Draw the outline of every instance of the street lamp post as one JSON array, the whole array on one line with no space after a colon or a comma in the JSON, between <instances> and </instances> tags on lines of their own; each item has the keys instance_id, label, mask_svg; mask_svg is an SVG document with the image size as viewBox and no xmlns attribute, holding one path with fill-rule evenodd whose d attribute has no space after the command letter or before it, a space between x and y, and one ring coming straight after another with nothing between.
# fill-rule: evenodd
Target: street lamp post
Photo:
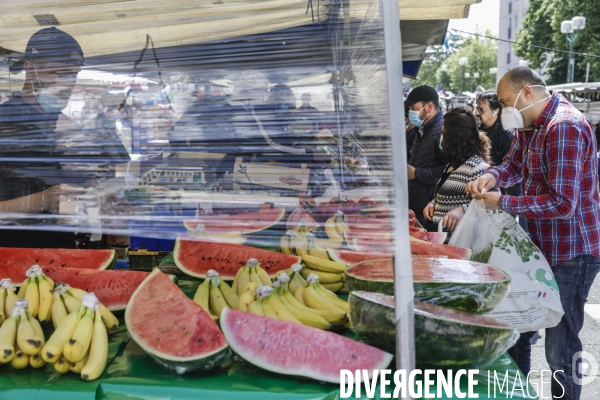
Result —
<instances>
[{"instance_id":1,"label":"street lamp post","mask_svg":"<svg viewBox=\"0 0 600 400\"><path fill-rule=\"evenodd\" d=\"M442 77L441 82L441 86L442 92L444 89L444 85L445 75L447 70L447 66L446 64L442 64L441 67Z\"/></svg>"},{"instance_id":2,"label":"street lamp post","mask_svg":"<svg viewBox=\"0 0 600 400\"><path fill-rule=\"evenodd\" d=\"M465 79L469 79L469 83L472 89L472 87L471 74L469 72L465 72L467 73L464 73L464 77Z\"/></svg>"},{"instance_id":3,"label":"street lamp post","mask_svg":"<svg viewBox=\"0 0 600 400\"><path fill-rule=\"evenodd\" d=\"M478 81L480 77L480 74L477 72L475 72L474 71L473 76L475 80L476 87L476 89L478 85ZM472 85L471 88L472 90Z\"/></svg>"},{"instance_id":4,"label":"street lamp post","mask_svg":"<svg viewBox=\"0 0 600 400\"><path fill-rule=\"evenodd\" d=\"M468 57L461 57L459 60L459 65L462 66L462 77L461 92L464 92L464 84L465 72L465 68L468 63Z\"/></svg>"},{"instance_id":5,"label":"street lamp post","mask_svg":"<svg viewBox=\"0 0 600 400\"><path fill-rule=\"evenodd\" d=\"M582 16L578 16L573 18L569 21L563 21L561 24L561 33L566 34L566 38L569 45L569 56L567 76L567 83L572 83L574 79L574 72L575 62L573 50L574 43L577 39L578 35L578 31L584 29L585 27L586 18Z\"/></svg>"}]
</instances>

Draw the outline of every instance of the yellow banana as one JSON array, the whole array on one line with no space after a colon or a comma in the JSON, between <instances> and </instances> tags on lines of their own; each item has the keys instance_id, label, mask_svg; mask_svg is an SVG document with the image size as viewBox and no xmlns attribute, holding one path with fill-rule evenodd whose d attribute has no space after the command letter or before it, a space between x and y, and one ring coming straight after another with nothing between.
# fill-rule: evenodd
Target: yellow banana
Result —
<instances>
[{"instance_id":1,"label":"yellow banana","mask_svg":"<svg viewBox=\"0 0 600 400\"><path fill-rule=\"evenodd\" d=\"M241 274L242 274L245 267L241 267L236 273L236 274L233 281L232 288L236 294L239 294L239 288L240 290L239 283Z\"/></svg>"},{"instance_id":2,"label":"yellow banana","mask_svg":"<svg viewBox=\"0 0 600 400\"><path fill-rule=\"evenodd\" d=\"M54 368L58 373L63 374L69 372L70 362L64 357L59 358L54 364Z\"/></svg>"},{"instance_id":3,"label":"yellow banana","mask_svg":"<svg viewBox=\"0 0 600 400\"><path fill-rule=\"evenodd\" d=\"M91 345L89 351L89 356L87 361L81 371L81 378L86 381L94 380L100 377L106 367L108 356L108 336L106 328L103 323L101 317L100 312L96 311L95 315L94 328Z\"/></svg>"},{"instance_id":4,"label":"yellow banana","mask_svg":"<svg viewBox=\"0 0 600 400\"><path fill-rule=\"evenodd\" d=\"M81 305L81 301L68 293L64 293L62 296L63 298L63 302L65 306L68 313L70 314L70 313L78 311Z\"/></svg>"},{"instance_id":5,"label":"yellow banana","mask_svg":"<svg viewBox=\"0 0 600 400\"><path fill-rule=\"evenodd\" d=\"M265 316L265 314L263 310L263 301L261 300L256 300L251 303L250 304L248 308L248 312L257 315Z\"/></svg>"},{"instance_id":6,"label":"yellow banana","mask_svg":"<svg viewBox=\"0 0 600 400\"><path fill-rule=\"evenodd\" d=\"M207 278L198 287L193 299L194 302L199 305L206 311L210 314L209 302L210 284L211 280Z\"/></svg>"},{"instance_id":7,"label":"yellow banana","mask_svg":"<svg viewBox=\"0 0 600 400\"><path fill-rule=\"evenodd\" d=\"M292 254L298 256L302 257L308 254L306 238L296 233L290 238L289 244L289 248Z\"/></svg>"},{"instance_id":8,"label":"yellow banana","mask_svg":"<svg viewBox=\"0 0 600 400\"><path fill-rule=\"evenodd\" d=\"M293 231L289 230L291 231L287 231L285 235L283 235L280 239L280 252L284 254L291 255L292 255L292 253L290 249L289 244L292 234L293 236Z\"/></svg>"},{"instance_id":9,"label":"yellow banana","mask_svg":"<svg viewBox=\"0 0 600 400\"><path fill-rule=\"evenodd\" d=\"M250 272L250 281L253 282L257 283L259 286L263 286L263 282L262 281L258 275L256 269L256 267L251 267L249 268Z\"/></svg>"},{"instance_id":10,"label":"yellow banana","mask_svg":"<svg viewBox=\"0 0 600 400\"><path fill-rule=\"evenodd\" d=\"M46 322L50 322L51 318L51 314L52 306L54 301L53 290L53 284L51 284L49 278L43 276L38 277L39 301L38 312L37 317L42 323Z\"/></svg>"},{"instance_id":11,"label":"yellow banana","mask_svg":"<svg viewBox=\"0 0 600 400\"><path fill-rule=\"evenodd\" d=\"M329 283L334 283L342 281L345 279L345 275L336 273L325 272L317 270L312 269L305 266L299 273L306 279L308 279L308 276L311 274L318 276L320 282Z\"/></svg>"},{"instance_id":12,"label":"yellow banana","mask_svg":"<svg viewBox=\"0 0 600 400\"><path fill-rule=\"evenodd\" d=\"M5 312L5 305L6 289L0 286L0 327L5 320L6 320L7 316Z\"/></svg>"},{"instance_id":13,"label":"yellow banana","mask_svg":"<svg viewBox=\"0 0 600 400\"><path fill-rule=\"evenodd\" d=\"M272 286L272 281L271 279L265 270L259 265L255 266L256 272L260 279L263 285L268 286Z\"/></svg>"},{"instance_id":14,"label":"yellow banana","mask_svg":"<svg viewBox=\"0 0 600 400\"><path fill-rule=\"evenodd\" d=\"M40 354L37 354L30 357L29 358L29 364L32 368L37 369L42 367L46 364Z\"/></svg>"},{"instance_id":15,"label":"yellow banana","mask_svg":"<svg viewBox=\"0 0 600 400\"><path fill-rule=\"evenodd\" d=\"M78 362L83 358L89 349L93 333L94 317L94 311L84 305L86 309L84 314L77 324L72 336L65 345L63 351L63 356L70 362Z\"/></svg>"},{"instance_id":16,"label":"yellow banana","mask_svg":"<svg viewBox=\"0 0 600 400\"><path fill-rule=\"evenodd\" d=\"M39 296L38 279L36 276L36 278L32 278L26 290L24 299L28 300L28 307L31 314L35 317L37 316L39 304L40 294ZM26 354L28 352L24 351Z\"/></svg>"},{"instance_id":17,"label":"yellow banana","mask_svg":"<svg viewBox=\"0 0 600 400\"><path fill-rule=\"evenodd\" d=\"M331 324L336 325L343 324L346 320L346 315L344 312L331 310L319 310L307 307L304 303L302 303L294 296L288 291L282 291L282 295L288 302L291 305L300 311L316 315L323 318Z\"/></svg>"},{"instance_id":18,"label":"yellow banana","mask_svg":"<svg viewBox=\"0 0 600 400\"><path fill-rule=\"evenodd\" d=\"M226 282L221 279L220 278L219 288L229 308L235 309L237 307L238 301L238 296L233 290Z\"/></svg>"},{"instance_id":19,"label":"yellow banana","mask_svg":"<svg viewBox=\"0 0 600 400\"><path fill-rule=\"evenodd\" d=\"M275 293L271 293L266 299L270 307L276 315L278 319L300 324L303 323L295 317L285 306L283 303Z\"/></svg>"},{"instance_id":20,"label":"yellow banana","mask_svg":"<svg viewBox=\"0 0 600 400\"><path fill-rule=\"evenodd\" d=\"M26 307L18 318L18 324L16 340L17 345L21 351L27 355L34 355L39 353L42 348L42 339L36 335L35 331L25 312Z\"/></svg>"},{"instance_id":21,"label":"yellow banana","mask_svg":"<svg viewBox=\"0 0 600 400\"><path fill-rule=\"evenodd\" d=\"M314 270L338 274L344 274L346 270L346 265L335 261L331 261L327 259L318 258L310 255L306 256L302 258L303 263L308 267Z\"/></svg>"},{"instance_id":22,"label":"yellow banana","mask_svg":"<svg viewBox=\"0 0 600 400\"><path fill-rule=\"evenodd\" d=\"M100 302L100 311L102 318L103 322L107 329L115 329L119 326L119 322L115 315L103 305ZM83 295L88 294L86 291L76 288L69 286L67 290L67 293L74 297L81 302Z\"/></svg>"},{"instance_id":23,"label":"yellow banana","mask_svg":"<svg viewBox=\"0 0 600 400\"><path fill-rule=\"evenodd\" d=\"M38 320L34 318L33 317L28 311L27 313L27 317L32 327L35 334L41 341L41 345L44 346L45 344L45 340L44 333L40 324Z\"/></svg>"},{"instance_id":24,"label":"yellow banana","mask_svg":"<svg viewBox=\"0 0 600 400\"><path fill-rule=\"evenodd\" d=\"M238 303L236 309L241 311L248 312L250 304L255 301L255 291L248 290L240 295L238 298Z\"/></svg>"},{"instance_id":25,"label":"yellow banana","mask_svg":"<svg viewBox=\"0 0 600 400\"><path fill-rule=\"evenodd\" d=\"M7 289L5 293L6 295L5 300L5 304L4 304L6 316L7 318L10 316L18 298L17 294L11 289Z\"/></svg>"},{"instance_id":26,"label":"yellow banana","mask_svg":"<svg viewBox=\"0 0 600 400\"><path fill-rule=\"evenodd\" d=\"M303 294L303 298L305 303L308 307L322 310L326 310L330 309L338 312L345 313L345 311L338 307L334 305L326 299L319 295L314 286L314 285L310 283L304 288Z\"/></svg>"},{"instance_id":27,"label":"yellow banana","mask_svg":"<svg viewBox=\"0 0 600 400\"><path fill-rule=\"evenodd\" d=\"M304 300L304 296L303 294L305 287L303 286L301 286L297 288L294 294L294 296L297 300L297 301L306 306L307 305Z\"/></svg>"},{"instance_id":28,"label":"yellow banana","mask_svg":"<svg viewBox=\"0 0 600 400\"><path fill-rule=\"evenodd\" d=\"M280 319L273 309L272 308L269 303L267 297L263 298L265 299L258 300L262 302L262 306L264 314L267 317L275 319Z\"/></svg>"},{"instance_id":29,"label":"yellow banana","mask_svg":"<svg viewBox=\"0 0 600 400\"><path fill-rule=\"evenodd\" d=\"M293 295L299 287L304 286L305 282L304 278L301 277L300 272L302 269L302 265L298 264L293 264L291 268L293 272L292 271L291 279L288 286Z\"/></svg>"},{"instance_id":30,"label":"yellow banana","mask_svg":"<svg viewBox=\"0 0 600 400\"><path fill-rule=\"evenodd\" d=\"M332 216L325 222L324 229L326 233L330 240L332 240L335 242L339 242L343 243L343 236L341 236L338 232L336 228L336 221L335 216Z\"/></svg>"},{"instance_id":31,"label":"yellow banana","mask_svg":"<svg viewBox=\"0 0 600 400\"><path fill-rule=\"evenodd\" d=\"M72 337L80 319L85 312L85 307L82 306L80 310L69 314L53 333L45 345L42 350L42 356L47 363L56 363L62 355L64 347Z\"/></svg>"},{"instance_id":32,"label":"yellow banana","mask_svg":"<svg viewBox=\"0 0 600 400\"><path fill-rule=\"evenodd\" d=\"M5 364L10 362L13 358L15 354L15 345L17 330L17 317L10 316L0 327L0 363Z\"/></svg>"},{"instance_id":33,"label":"yellow banana","mask_svg":"<svg viewBox=\"0 0 600 400\"><path fill-rule=\"evenodd\" d=\"M78 362L74 363L72 361L69 366L69 370L72 372L79 374L88 360L90 351L87 352L83 359Z\"/></svg>"},{"instance_id":34,"label":"yellow banana","mask_svg":"<svg viewBox=\"0 0 600 400\"><path fill-rule=\"evenodd\" d=\"M318 282L312 284L315 289L320 296L326 298L329 302L338 307L347 313L349 313L349 306L347 302L339 298L332 292L325 288Z\"/></svg>"},{"instance_id":35,"label":"yellow banana","mask_svg":"<svg viewBox=\"0 0 600 400\"><path fill-rule=\"evenodd\" d=\"M248 282L242 287L240 291L240 295L248 291L250 291L254 294L259 285L254 282Z\"/></svg>"},{"instance_id":36,"label":"yellow banana","mask_svg":"<svg viewBox=\"0 0 600 400\"><path fill-rule=\"evenodd\" d=\"M338 210L334 216L334 225L336 230L341 237L345 237L345 234L350 231L350 230L344 219L344 216L342 212Z\"/></svg>"},{"instance_id":37,"label":"yellow banana","mask_svg":"<svg viewBox=\"0 0 600 400\"><path fill-rule=\"evenodd\" d=\"M280 294L276 294L279 298L279 299L289 311L295 317L304 325L326 330L330 328L331 324L327 320L320 316L311 312L302 311L294 307L286 298L286 297Z\"/></svg>"},{"instance_id":38,"label":"yellow banana","mask_svg":"<svg viewBox=\"0 0 600 400\"><path fill-rule=\"evenodd\" d=\"M330 260L327 252L325 248L317 246L316 246L315 242L315 238L314 234L308 232L307 237L307 243L308 255L318 258L326 260ZM304 257L301 258L304 260Z\"/></svg>"},{"instance_id":39,"label":"yellow banana","mask_svg":"<svg viewBox=\"0 0 600 400\"><path fill-rule=\"evenodd\" d=\"M29 285L31 281L31 278L28 277L21 285L18 292L18 299L25 299L25 294Z\"/></svg>"},{"instance_id":40,"label":"yellow banana","mask_svg":"<svg viewBox=\"0 0 600 400\"><path fill-rule=\"evenodd\" d=\"M323 283L320 285L332 292L336 292L341 291L341 289L345 287L345 282L338 282L334 283Z\"/></svg>"},{"instance_id":41,"label":"yellow banana","mask_svg":"<svg viewBox=\"0 0 600 400\"><path fill-rule=\"evenodd\" d=\"M223 308L229 308L225 299L218 286L212 284L210 288L210 303L212 310L218 318L220 316Z\"/></svg>"},{"instance_id":42,"label":"yellow banana","mask_svg":"<svg viewBox=\"0 0 600 400\"><path fill-rule=\"evenodd\" d=\"M237 294L240 295L240 289L246 286L247 283L251 282L250 277L250 269L246 266L245 266L241 268L242 271L239 277L238 290Z\"/></svg>"},{"instance_id":43,"label":"yellow banana","mask_svg":"<svg viewBox=\"0 0 600 400\"><path fill-rule=\"evenodd\" d=\"M16 348L15 355L11 361L12 367L15 369L22 369L26 368L29 364L29 356L20 350L21 349Z\"/></svg>"},{"instance_id":44,"label":"yellow banana","mask_svg":"<svg viewBox=\"0 0 600 400\"><path fill-rule=\"evenodd\" d=\"M64 304L61 296L57 296L54 301L52 308L52 320L55 331L64 320L68 314Z\"/></svg>"}]
</instances>

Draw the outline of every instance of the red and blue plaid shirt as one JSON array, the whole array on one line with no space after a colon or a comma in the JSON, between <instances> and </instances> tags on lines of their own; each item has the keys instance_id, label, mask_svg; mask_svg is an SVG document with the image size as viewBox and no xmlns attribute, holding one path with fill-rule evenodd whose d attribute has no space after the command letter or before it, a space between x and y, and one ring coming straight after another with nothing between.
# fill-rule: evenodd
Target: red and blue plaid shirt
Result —
<instances>
[{"instance_id":1,"label":"red and blue plaid shirt","mask_svg":"<svg viewBox=\"0 0 600 400\"><path fill-rule=\"evenodd\" d=\"M550 265L559 265L579 255L591 255L600 258L600 203L597 146L594 131L588 120L560 94L551 91L552 96L544 110L534 124L534 131L520 131L513 140L511 147L502 164L490 169L500 187L508 187L521 182L523 196L501 196L499 202L501 209L526 218L532 239L545 255Z\"/></svg>"}]
</instances>

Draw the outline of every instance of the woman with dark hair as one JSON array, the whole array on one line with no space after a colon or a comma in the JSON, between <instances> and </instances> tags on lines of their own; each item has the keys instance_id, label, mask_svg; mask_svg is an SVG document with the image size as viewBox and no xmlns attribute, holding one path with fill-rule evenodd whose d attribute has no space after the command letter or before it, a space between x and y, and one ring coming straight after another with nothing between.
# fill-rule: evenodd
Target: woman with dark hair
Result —
<instances>
[{"instance_id":1,"label":"woman with dark hair","mask_svg":"<svg viewBox=\"0 0 600 400\"><path fill-rule=\"evenodd\" d=\"M428 225L429 230L437 231L439 222L447 231L453 231L463 216L471 200L471 195L465 193L466 184L483 174L489 166L489 139L477 130L477 122L474 116L466 110L461 108L456 108L443 116L441 147L447 163L445 170L436 187L434 199L427 205L423 212L425 217L432 223Z\"/></svg>"}]
</instances>

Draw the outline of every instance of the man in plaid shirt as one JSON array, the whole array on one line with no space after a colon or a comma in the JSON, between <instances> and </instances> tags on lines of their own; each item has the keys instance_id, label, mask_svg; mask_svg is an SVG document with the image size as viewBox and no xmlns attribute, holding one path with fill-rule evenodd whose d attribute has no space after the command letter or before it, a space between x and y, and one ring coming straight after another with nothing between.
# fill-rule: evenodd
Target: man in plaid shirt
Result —
<instances>
[{"instance_id":1,"label":"man in plaid shirt","mask_svg":"<svg viewBox=\"0 0 600 400\"><path fill-rule=\"evenodd\" d=\"M593 128L587 119L560 94L548 90L542 78L528 67L520 67L510 71L502 77L497 87L498 98L503 108L503 127L519 129L502 164L492 168L476 180L468 184L466 191L476 198L483 198L488 209L501 209L527 219L531 238L547 258L559 287L561 300L565 313L557 327L546 329L546 358L554 373L551 385L553 398L579 400L581 394L580 371L582 345L578 335L583 325L585 304L592 284L600 268L600 196L599 192L597 146ZM509 351L525 375L529 372L531 347L530 340L535 332L521 334L518 344ZM494 187L507 187L521 182L523 196L509 196L487 191Z\"/></svg>"}]
</instances>

